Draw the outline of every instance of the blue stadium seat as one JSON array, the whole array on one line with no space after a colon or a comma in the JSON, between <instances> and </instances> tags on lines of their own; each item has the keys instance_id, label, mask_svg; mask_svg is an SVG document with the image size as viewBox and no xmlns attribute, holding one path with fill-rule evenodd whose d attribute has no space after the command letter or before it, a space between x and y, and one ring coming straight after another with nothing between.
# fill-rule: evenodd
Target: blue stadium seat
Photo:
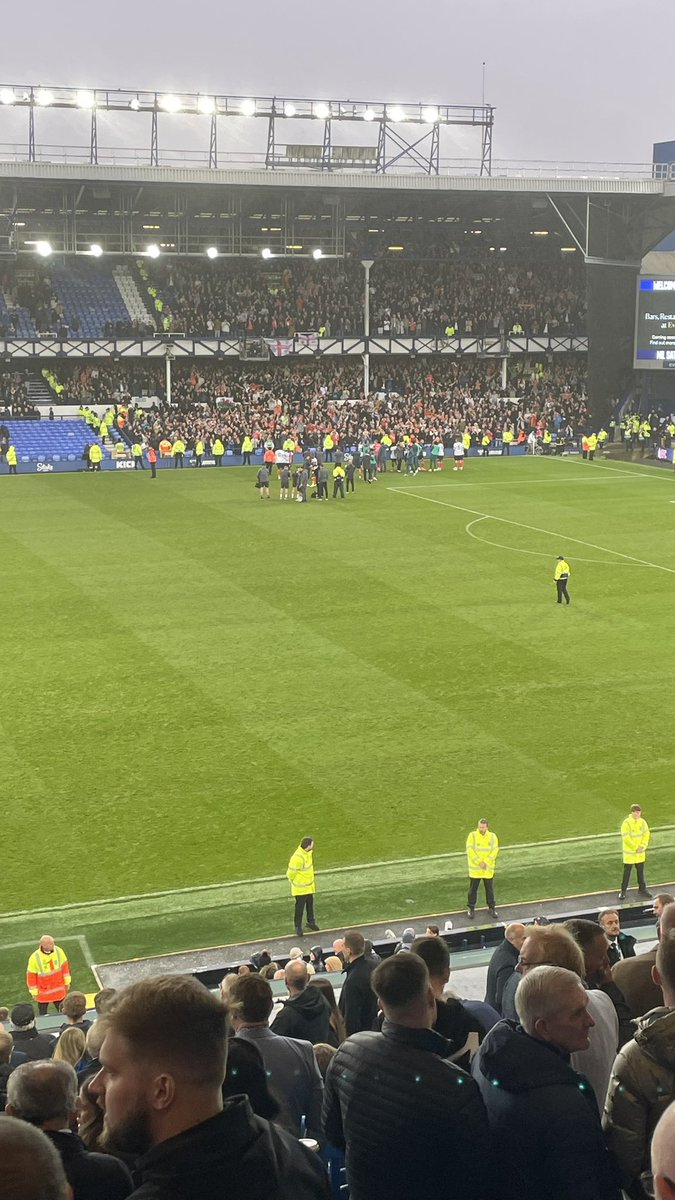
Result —
<instances>
[{"instance_id":1,"label":"blue stadium seat","mask_svg":"<svg viewBox=\"0 0 675 1200\"><path fill-rule=\"evenodd\" d=\"M91 444L95 441L101 444L85 421L78 419L57 421L11 420L6 422L10 436L10 440L15 446L22 461L60 461L64 459L75 461L80 458L86 444ZM110 457L109 451L103 447L104 457Z\"/></svg>"},{"instance_id":2,"label":"blue stadium seat","mask_svg":"<svg viewBox=\"0 0 675 1200\"><path fill-rule=\"evenodd\" d=\"M112 268L80 260L55 265L52 274L52 289L63 305L65 323L71 331L71 336L81 336L85 338L98 338L104 336L106 323L120 321L129 322L130 315L112 273ZM72 334L73 320L76 316L77 334Z\"/></svg>"}]
</instances>

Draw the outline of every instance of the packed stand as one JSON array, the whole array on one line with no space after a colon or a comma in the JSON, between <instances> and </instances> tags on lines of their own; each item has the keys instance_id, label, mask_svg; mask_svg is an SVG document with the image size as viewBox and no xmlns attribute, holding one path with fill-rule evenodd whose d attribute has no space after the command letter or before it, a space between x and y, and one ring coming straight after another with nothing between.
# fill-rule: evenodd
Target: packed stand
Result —
<instances>
[{"instance_id":1,"label":"packed stand","mask_svg":"<svg viewBox=\"0 0 675 1200\"><path fill-rule=\"evenodd\" d=\"M579 334L585 333L585 304L582 268L568 261L511 263L498 256L466 252L447 262L376 261L370 275L370 334L402 336L451 336ZM165 330L208 337L235 336L291 337L304 331L338 337L362 334L364 327L363 307L364 275L359 261L308 263L296 261L242 261L208 264L188 260L143 267L160 302Z\"/></svg>"}]
</instances>

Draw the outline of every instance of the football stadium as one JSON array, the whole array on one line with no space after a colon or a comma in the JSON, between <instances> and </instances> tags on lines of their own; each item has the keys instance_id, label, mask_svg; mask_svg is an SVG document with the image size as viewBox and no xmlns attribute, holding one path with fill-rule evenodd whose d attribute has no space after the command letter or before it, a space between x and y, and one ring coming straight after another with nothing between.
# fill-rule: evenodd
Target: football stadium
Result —
<instances>
[{"instance_id":1,"label":"football stadium","mask_svg":"<svg viewBox=\"0 0 675 1200\"><path fill-rule=\"evenodd\" d=\"M217 987L230 976L242 1024L248 1001L236 982L268 969L275 1005L291 991L287 963L335 964L335 995L348 987L361 937L384 967L428 929L452 950L453 978L467 1002L491 999L490 957L505 950L508 973L535 948L535 963L570 975L569 943L593 921L610 953L606 976L579 973L618 1002L609 966L652 954L660 1004L670 1005L667 928L656 959L654 922L675 891L675 808L668 717L673 676L675 357L675 143L659 143L647 165L511 170L493 156L494 107L92 89L13 84L0 87L0 121L10 122L15 152L0 155L0 536L3 576L2 786L6 844L0 888L0 1001L13 1011L39 1002L38 1031L57 1031L63 999L172 975ZM594 1190L562 1189L559 1198L646 1196L648 1157L635 1165L608 1139L620 1173ZM380 1198L346 1132L347 1158L331 1165L333 1196ZM84 116L87 137L60 153L40 138L46 122ZM171 118L199 123L199 147L182 154L171 141ZM575 1063L585 1044L559 1043L602 1101L616 1084ZM448 141L460 127L474 138L473 158L449 159ZM620 1014L632 1036L645 1010L627 994ZM136 131L111 149L104 137L117 115ZM401 993L385 978L377 998L388 1021ZM516 1015L530 1035L526 1005L510 1011L492 994L495 1017ZM299 1132L332 1141L327 1109L322 1136L304 1112ZM229 149L229 130L245 123L250 148ZM602 911L618 912L624 932L604 931ZM476 1180L451 1195L484 1196ZM589 1156L584 1170L597 1181L604 1171Z\"/></svg>"}]
</instances>

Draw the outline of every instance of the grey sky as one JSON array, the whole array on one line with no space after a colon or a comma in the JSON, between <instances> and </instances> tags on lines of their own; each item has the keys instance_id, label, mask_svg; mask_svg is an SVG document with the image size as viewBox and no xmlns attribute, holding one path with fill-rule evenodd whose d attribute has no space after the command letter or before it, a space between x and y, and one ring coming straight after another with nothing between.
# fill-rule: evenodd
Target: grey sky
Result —
<instances>
[{"instance_id":1,"label":"grey sky","mask_svg":"<svg viewBox=\"0 0 675 1200\"><path fill-rule=\"evenodd\" d=\"M256 0L249 4L167 0L117 0L111 5L73 0L64 6L49 0L33 0L28 9L12 4L3 15L2 82L139 88L249 94L461 103L481 102L481 63L487 62L486 100L496 106L494 153L496 159L642 162L651 159L651 142L675 137L675 107L666 50L675 32L675 6L668 0L535 0L478 0L460 5L447 0L344 0L324 6L290 0ZM16 136L7 127L14 116L0 110L0 143ZM476 154L477 142L460 135L457 154ZM185 145L193 128L186 125L180 139ZM127 135L118 127L114 141Z\"/></svg>"}]
</instances>

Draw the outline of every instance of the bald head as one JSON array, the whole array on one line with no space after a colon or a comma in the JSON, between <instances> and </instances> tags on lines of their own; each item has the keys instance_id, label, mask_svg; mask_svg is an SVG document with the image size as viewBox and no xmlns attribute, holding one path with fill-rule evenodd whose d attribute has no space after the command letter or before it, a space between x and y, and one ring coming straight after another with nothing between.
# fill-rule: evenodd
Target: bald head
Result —
<instances>
[{"instance_id":1,"label":"bald head","mask_svg":"<svg viewBox=\"0 0 675 1200\"><path fill-rule=\"evenodd\" d=\"M662 1115L656 1127L653 1137L651 1148L652 1173L654 1178L656 1200L675 1200L675 1104L671 1104Z\"/></svg>"},{"instance_id":2,"label":"bald head","mask_svg":"<svg viewBox=\"0 0 675 1200\"><path fill-rule=\"evenodd\" d=\"M9 1116L0 1115L0 1194L3 1200L67 1200L71 1195L59 1154L45 1134L25 1122Z\"/></svg>"},{"instance_id":3,"label":"bald head","mask_svg":"<svg viewBox=\"0 0 675 1200\"><path fill-rule=\"evenodd\" d=\"M659 936L662 937L666 933L675 928L675 902L664 905L659 918Z\"/></svg>"},{"instance_id":4,"label":"bald head","mask_svg":"<svg viewBox=\"0 0 675 1200\"><path fill-rule=\"evenodd\" d=\"M527 932L525 925L519 922L513 922L506 926L504 935L506 940L517 949L520 951Z\"/></svg>"},{"instance_id":5,"label":"bald head","mask_svg":"<svg viewBox=\"0 0 675 1200\"><path fill-rule=\"evenodd\" d=\"M298 994L304 991L308 985L309 977L308 965L301 959L289 961L284 972L284 978L287 986L290 993Z\"/></svg>"}]
</instances>

